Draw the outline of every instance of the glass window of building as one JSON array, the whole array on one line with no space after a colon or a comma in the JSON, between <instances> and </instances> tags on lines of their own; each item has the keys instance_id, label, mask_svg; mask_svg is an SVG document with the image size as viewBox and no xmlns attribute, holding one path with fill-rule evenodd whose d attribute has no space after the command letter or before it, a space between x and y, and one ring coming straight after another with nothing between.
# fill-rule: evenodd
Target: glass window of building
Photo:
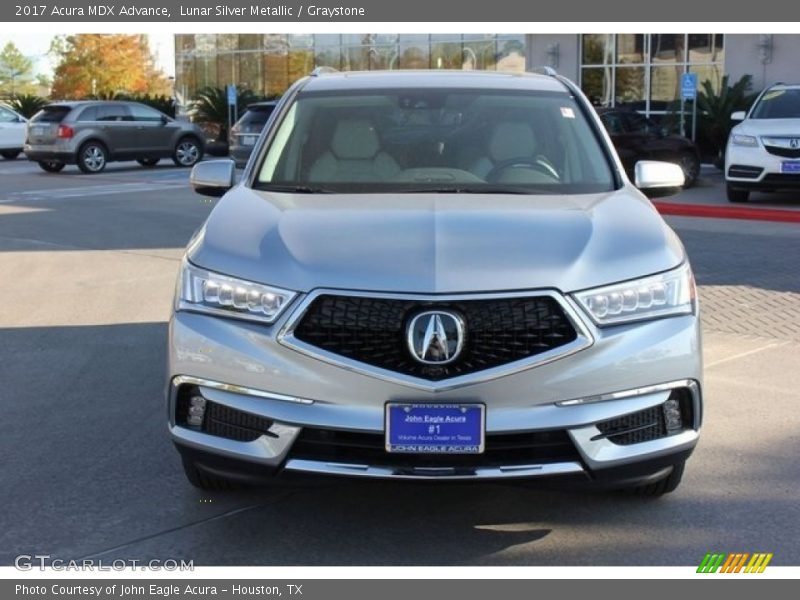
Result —
<instances>
[{"instance_id":1,"label":"glass window of building","mask_svg":"<svg viewBox=\"0 0 800 600\"><path fill-rule=\"evenodd\" d=\"M663 115L677 110L680 99L680 83L683 73L697 73L700 89L707 81L716 92L719 88L724 66L724 36L720 34L588 34L581 36L581 87L593 103L599 106L629 106L648 115Z\"/></svg>"},{"instance_id":2,"label":"glass window of building","mask_svg":"<svg viewBox=\"0 0 800 600\"><path fill-rule=\"evenodd\" d=\"M513 72L525 72L525 36L521 34L418 34L364 33L358 34L249 34L227 35L204 34L176 36L176 88L184 103L194 98L198 90L208 86L221 87L232 83L260 95L271 96L281 94L296 80L307 75L317 66L327 66L342 70L430 69L497 70Z\"/></svg>"}]
</instances>

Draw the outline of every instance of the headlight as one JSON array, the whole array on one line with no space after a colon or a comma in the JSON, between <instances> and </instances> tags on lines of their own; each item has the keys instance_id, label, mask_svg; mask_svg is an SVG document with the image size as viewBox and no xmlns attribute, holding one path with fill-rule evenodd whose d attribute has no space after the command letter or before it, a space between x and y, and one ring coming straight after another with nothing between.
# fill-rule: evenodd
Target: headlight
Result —
<instances>
[{"instance_id":1,"label":"headlight","mask_svg":"<svg viewBox=\"0 0 800 600\"><path fill-rule=\"evenodd\" d=\"M693 275L687 262L677 268L668 272L640 279L583 291L574 295L579 304L587 311L597 325L603 326L668 316L691 314L695 311L696 290Z\"/></svg>"},{"instance_id":2,"label":"headlight","mask_svg":"<svg viewBox=\"0 0 800 600\"><path fill-rule=\"evenodd\" d=\"M739 134L732 134L731 140L733 145L753 147L757 146L758 144L757 138L754 136Z\"/></svg>"},{"instance_id":3,"label":"headlight","mask_svg":"<svg viewBox=\"0 0 800 600\"><path fill-rule=\"evenodd\" d=\"M183 261L177 300L177 309L250 320L265 323L273 323L295 297L297 293L210 272Z\"/></svg>"}]
</instances>

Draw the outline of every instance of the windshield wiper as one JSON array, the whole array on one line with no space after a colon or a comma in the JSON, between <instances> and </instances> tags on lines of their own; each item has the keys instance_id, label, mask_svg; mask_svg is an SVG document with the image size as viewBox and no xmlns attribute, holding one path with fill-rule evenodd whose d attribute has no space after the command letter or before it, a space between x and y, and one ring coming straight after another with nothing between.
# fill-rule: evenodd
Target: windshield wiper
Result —
<instances>
[{"instance_id":1,"label":"windshield wiper","mask_svg":"<svg viewBox=\"0 0 800 600\"><path fill-rule=\"evenodd\" d=\"M327 188L304 185L279 185L262 183L254 186L257 190L304 194L325 194L338 193L335 191Z\"/></svg>"},{"instance_id":2,"label":"windshield wiper","mask_svg":"<svg viewBox=\"0 0 800 600\"><path fill-rule=\"evenodd\" d=\"M445 187L425 187L405 189L400 189L395 192L400 193L414 194L431 193L443 193L464 194L520 194L525 195L543 193L543 191L533 189L510 186L490 186L477 188L473 187L462 187L449 186Z\"/></svg>"}]
</instances>

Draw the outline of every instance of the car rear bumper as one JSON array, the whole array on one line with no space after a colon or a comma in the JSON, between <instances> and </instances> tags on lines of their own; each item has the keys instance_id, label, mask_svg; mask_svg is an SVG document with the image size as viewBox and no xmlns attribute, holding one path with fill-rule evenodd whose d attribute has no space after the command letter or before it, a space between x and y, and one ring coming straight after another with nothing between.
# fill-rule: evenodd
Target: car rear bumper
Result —
<instances>
[{"instance_id":1,"label":"car rear bumper","mask_svg":"<svg viewBox=\"0 0 800 600\"><path fill-rule=\"evenodd\" d=\"M55 161L70 164L75 162L75 153L59 148L40 148L27 145L22 149L29 160L37 162L48 161Z\"/></svg>"}]
</instances>

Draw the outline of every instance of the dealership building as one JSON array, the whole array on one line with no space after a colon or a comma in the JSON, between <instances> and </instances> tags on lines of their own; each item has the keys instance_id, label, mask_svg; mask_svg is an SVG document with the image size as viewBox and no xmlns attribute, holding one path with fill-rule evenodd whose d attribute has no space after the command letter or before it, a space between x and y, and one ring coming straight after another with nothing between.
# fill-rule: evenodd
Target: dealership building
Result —
<instances>
[{"instance_id":1,"label":"dealership building","mask_svg":"<svg viewBox=\"0 0 800 600\"><path fill-rule=\"evenodd\" d=\"M521 72L547 65L579 83L584 91L596 104L606 106L630 105L649 115L661 115L680 95L681 74L696 73L700 83L708 80L716 91L726 73L732 83L747 73L752 76L755 91L774 81L799 82L797 59L800 55L800 35L689 33L672 34L235 34L176 34L176 92L182 102L192 99L202 87L235 84L263 95L282 94L291 83L321 65L343 70L411 69L453 69Z\"/></svg>"}]
</instances>

